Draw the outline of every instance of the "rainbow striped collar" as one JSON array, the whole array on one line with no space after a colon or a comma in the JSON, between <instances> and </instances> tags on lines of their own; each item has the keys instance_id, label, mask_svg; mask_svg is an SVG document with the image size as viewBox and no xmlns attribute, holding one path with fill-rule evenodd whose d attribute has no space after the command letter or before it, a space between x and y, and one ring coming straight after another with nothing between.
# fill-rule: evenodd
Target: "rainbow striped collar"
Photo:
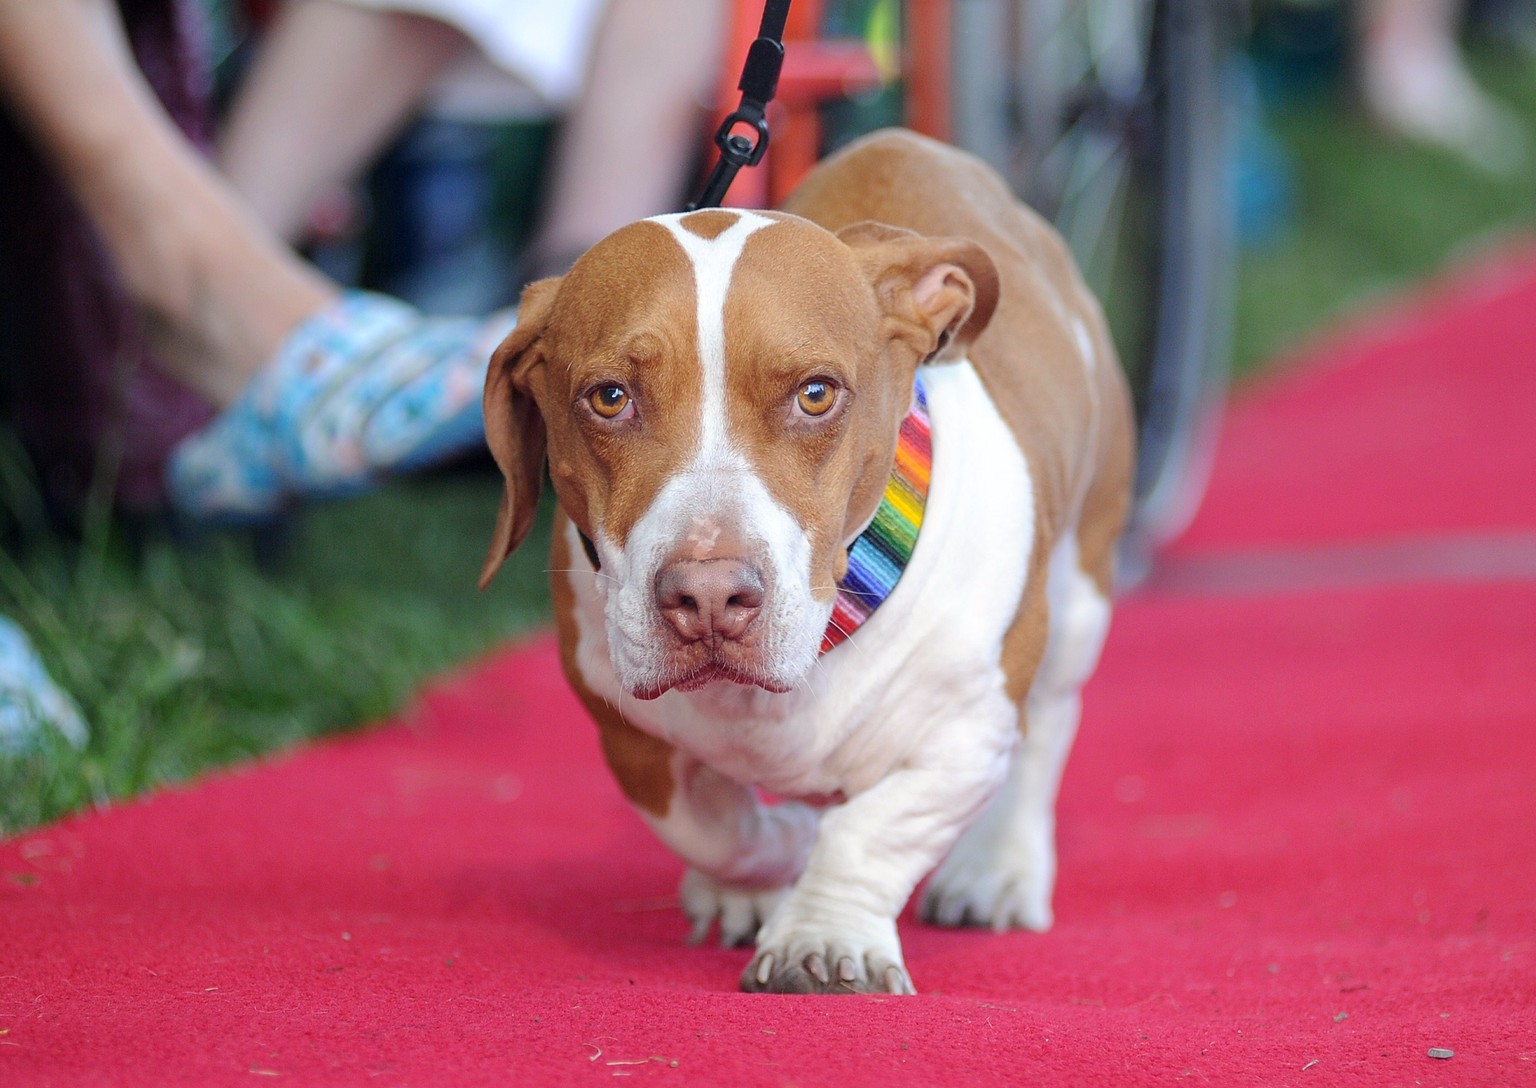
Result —
<instances>
[{"instance_id":1,"label":"rainbow striped collar","mask_svg":"<svg viewBox=\"0 0 1536 1088\"><path fill-rule=\"evenodd\" d=\"M895 462L880 505L868 527L856 538L849 551L848 571L838 585L838 594L820 650L824 654L850 637L892 592L914 550L923 519L931 474L932 454L931 431L924 386L920 375L915 381L913 403L901 425Z\"/></svg>"}]
</instances>

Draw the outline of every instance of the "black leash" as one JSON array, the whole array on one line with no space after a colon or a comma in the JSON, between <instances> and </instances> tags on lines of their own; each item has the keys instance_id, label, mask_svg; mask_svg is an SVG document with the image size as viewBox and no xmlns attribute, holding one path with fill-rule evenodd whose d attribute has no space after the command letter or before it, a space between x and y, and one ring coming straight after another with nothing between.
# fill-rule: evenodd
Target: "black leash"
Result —
<instances>
[{"instance_id":1,"label":"black leash","mask_svg":"<svg viewBox=\"0 0 1536 1088\"><path fill-rule=\"evenodd\" d=\"M766 151L770 140L765 108L775 95L784 56L783 35L791 0L766 0L758 35L749 49L738 88L743 94L738 108L725 118L715 136L719 158L698 198L686 207L686 211L718 207L739 170L744 166L757 166ZM753 132L753 137L734 131L739 126L748 126Z\"/></svg>"}]
</instances>

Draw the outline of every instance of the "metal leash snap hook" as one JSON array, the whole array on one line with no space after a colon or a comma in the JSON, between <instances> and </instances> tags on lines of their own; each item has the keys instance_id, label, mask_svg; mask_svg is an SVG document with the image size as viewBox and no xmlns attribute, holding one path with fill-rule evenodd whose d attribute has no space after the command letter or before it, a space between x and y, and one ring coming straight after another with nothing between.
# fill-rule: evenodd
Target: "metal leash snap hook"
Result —
<instances>
[{"instance_id":1,"label":"metal leash snap hook","mask_svg":"<svg viewBox=\"0 0 1536 1088\"><path fill-rule=\"evenodd\" d=\"M716 137L716 143L722 155L738 167L747 166L756 166L766 151L769 141L769 134L766 118L760 115L754 119L738 111L726 118ZM739 125L750 125L754 133L754 138L733 130Z\"/></svg>"},{"instance_id":2,"label":"metal leash snap hook","mask_svg":"<svg viewBox=\"0 0 1536 1088\"><path fill-rule=\"evenodd\" d=\"M775 94L784 56L782 38L790 0L767 0L758 38L750 46L738 88L743 94L738 108L725 118L714 138L720 154L698 198L687 205L687 212L719 206L736 174L743 166L756 166L764 156L770 140L765 110ZM737 130L742 126L751 129L753 137Z\"/></svg>"}]
</instances>

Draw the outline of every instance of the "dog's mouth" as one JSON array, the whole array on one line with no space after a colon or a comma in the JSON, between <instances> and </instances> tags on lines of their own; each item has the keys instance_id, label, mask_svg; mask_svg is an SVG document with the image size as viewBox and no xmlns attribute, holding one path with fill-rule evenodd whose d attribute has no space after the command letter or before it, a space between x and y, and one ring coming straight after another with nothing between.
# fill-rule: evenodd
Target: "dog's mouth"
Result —
<instances>
[{"instance_id":1,"label":"dog's mouth","mask_svg":"<svg viewBox=\"0 0 1536 1088\"><path fill-rule=\"evenodd\" d=\"M791 690L791 685L752 669L733 664L714 656L698 666L672 674L661 682L635 690L632 694L638 699L653 700L671 690L694 692L713 684L728 683L751 687L757 687L774 694L782 694Z\"/></svg>"}]
</instances>

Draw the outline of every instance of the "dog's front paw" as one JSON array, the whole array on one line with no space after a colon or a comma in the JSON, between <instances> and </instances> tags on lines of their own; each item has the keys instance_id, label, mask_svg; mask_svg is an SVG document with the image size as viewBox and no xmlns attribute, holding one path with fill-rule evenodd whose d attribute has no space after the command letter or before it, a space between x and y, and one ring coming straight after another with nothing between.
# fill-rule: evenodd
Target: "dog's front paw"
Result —
<instances>
[{"instance_id":1,"label":"dog's front paw","mask_svg":"<svg viewBox=\"0 0 1536 1088\"><path fill-rule=\"evenodd\" d=\"M894 922L882 922L879 933L826 932L814 927L774 927L778 932L760 938L757 952L741 978L742 989L748 992L794 993L869 993L912 994L916 992L903 962Z\"/></svg>"},{"instance_id":2,"label":"dog's front paw","mask_svg":"<svg viewBox=\"0 0 1536 1088\"><path fill-rule=\"evenodd\" d=\"M762 925L787 895L788 887L763 890L744 889L725 886L691 867L685 873L680 890L681 906L692 924L689 943L698 944L706 938L713 924L718 920L721 947L739 947L751 944Z\"/></svg>"},{"instance_id":3,"label":"dog's front paw","mask_svg":"<svg viewBox=\"0 0 1536 1088\"><path fill-rule=\"evenodd\" d=\"M1048 931L1054 922L1051 903L1055 874L1055 855L1048 836L1034 836L1023 841L979 842L963 838L930 881L920 905L920 916L930 923L951 927L968 925L988 927L1000 932L1014 927L1040 932Z\"/></svg>"}]
</instances>

